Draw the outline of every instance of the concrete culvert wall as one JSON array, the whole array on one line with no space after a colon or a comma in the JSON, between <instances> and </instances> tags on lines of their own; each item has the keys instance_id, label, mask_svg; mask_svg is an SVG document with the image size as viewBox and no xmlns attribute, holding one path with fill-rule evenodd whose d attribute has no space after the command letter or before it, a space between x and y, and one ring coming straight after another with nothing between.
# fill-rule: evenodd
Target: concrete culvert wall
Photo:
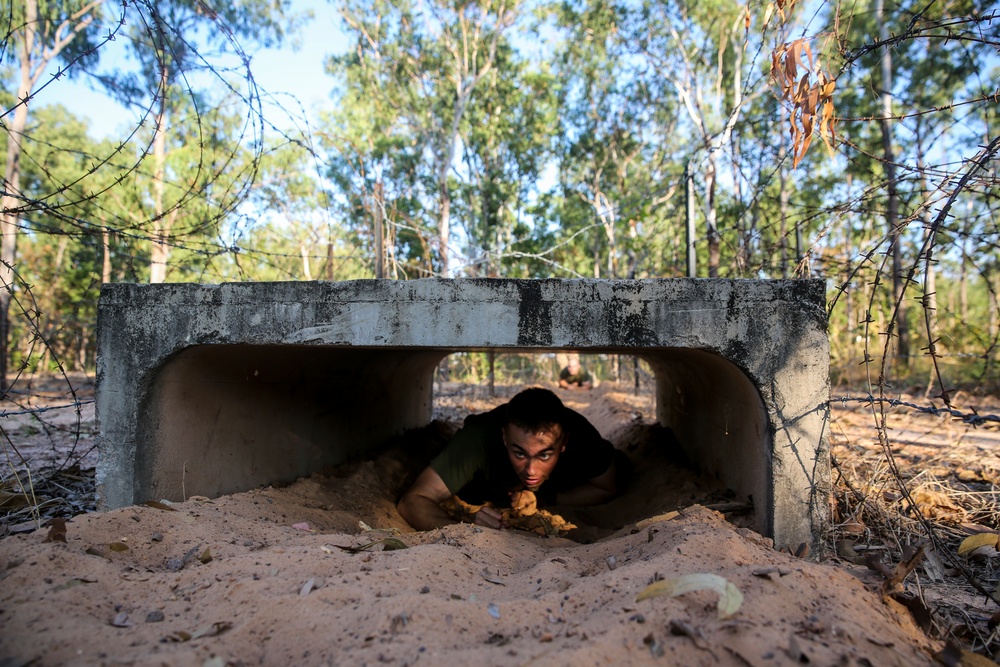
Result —
<instances>
[{"instance_id":1,"label":"concrete culvert wall","mask_svg":"<svg viewBox=\"0 0 1000 667\"><path fill-rule=\"evenodd\" d=\"M656 377L657 419L673 433L688 459L754 505L754 526L782 546L814 541L826 526L830 466L825 436L829 387L824 289L823 282L711 280L445 280L203 285L105 285L99 307L97 403L101 457L98 472L99 499L105 508L192 495L213 496L293 479L376 450L389 438L431 421L433 370L442 358L456 350L536 351L560 349L637 354L649 363Z\"/></svg>"}]
</instances>

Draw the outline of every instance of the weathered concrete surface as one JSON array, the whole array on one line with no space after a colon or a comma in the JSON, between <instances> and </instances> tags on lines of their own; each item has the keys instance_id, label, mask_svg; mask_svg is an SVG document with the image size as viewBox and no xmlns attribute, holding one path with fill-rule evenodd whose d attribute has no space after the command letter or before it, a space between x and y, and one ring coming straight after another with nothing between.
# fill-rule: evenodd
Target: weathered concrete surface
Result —
<instances>
[{"instance_id":1,"label":"weathered concrete surface","mask_svg":"<svg viewBox=\"0 0 1000 667\"><path fill-rule=\"evenodd\" d=\"M98 493L104 507L117 507L153 499L200 495L213 496L295 478L364 453L402 430L427 424L432 412L432 374L439 361L452 351L475 349L524 350L557 349L638 354L650 363L657 377L657 414L661 423L672 428L690 457L741 495L754 498L757 529L774 537L778 547L816 540L826 525L830 476L826 437L829 357L823 282L707 279L625 280L448 280L145 285L105 284L99 304L97 399L100 454Z\"/></svg>"}]
</instances>

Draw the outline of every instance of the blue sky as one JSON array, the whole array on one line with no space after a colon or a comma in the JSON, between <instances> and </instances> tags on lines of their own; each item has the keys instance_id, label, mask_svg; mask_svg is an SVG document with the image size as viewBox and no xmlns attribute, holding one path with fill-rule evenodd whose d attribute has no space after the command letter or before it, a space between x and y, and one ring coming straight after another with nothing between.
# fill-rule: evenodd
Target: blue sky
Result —
<instances>
[{"instance_id":1,"label":"blue sky","mask_svg":"<svg viewBox=\"0 0 1000 667\"><path fill-rule=\"evenodd\" d=\"M323 0L292 0L293 11L312 9L315 15L311 21L302 27L299 36L300 47L295 51L290 45L279 49L262 49L251 52L251 70L262 95L269 93L281 99L284 93L296 97L309 112L328 99L335 81L324 73L324 62L329 55L343 52L347 47L346 39L340 29L341 20L334 7ZM45 105L59 103L66 105L71 111L88 119L92 135L96 137L121 136L122 129L134 127L136 114L117 103L84 79L64 80L55 82L37 94L35 104ZM102 52L102 62L109 64L125 56L125 44L111 41ZM269 121L280 127L287 124L281 118L273 117L266 111Z\"/></svg>"}]
</instances>

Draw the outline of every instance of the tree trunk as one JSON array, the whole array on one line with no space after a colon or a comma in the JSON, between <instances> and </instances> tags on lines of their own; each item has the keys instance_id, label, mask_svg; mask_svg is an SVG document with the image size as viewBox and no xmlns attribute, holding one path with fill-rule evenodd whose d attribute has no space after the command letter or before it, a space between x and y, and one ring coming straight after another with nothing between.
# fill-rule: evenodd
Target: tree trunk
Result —
<instances>
[{"instance_id":1,"label":"tree trunk","mask_svg":"<svg viewBox=\"0 0 1000 667\"><path fill-rule=\"evenodd\" d=\"M447 170L442 170L441 180L439 186L439 207L440 209L438 227L439 238L440 276L444 278L450 277L449 254L448 244L450 235L450 195L447 185Z\"/></svg>"},{"instance_id":2,"label":"tree trunk","mask_svg":"<svg viewBox=\"0 0 1000 667\"><path fill-rule=\"evenodd\" d=\"M926 248L925 259L923 300L922 304L926 331L928 342L927 353L931 359L931 365L925 394L925 398L930 396L937 372L937 355L939 354L937 336L937 310L936 277L934 254L934 245L935 241L930 211L925 209L922 215L925 230L925 237L924 241ZM926 193L930 191L924 157L924 149L921 119L917 117L916 127L917 168L920 174L921 190ZM941 387L943 392L946 387Z\"/></svg>"},{"instance_id":3,"label":"tree trunk","mask_svg":"<svg viewBox=\"0 0 1000 667\"><path fill-rule=\"evenodd\" d=\"M165 282L166 270L169 253L167 219L165 213L164 195L166 163L166 97L167 77L166 66L161 66L161 99L156 118L153 155L155 167L153 187L154 191L154 212L150 270L150 284L156 284Z\"/></svg>"},{"instance_id":4,"label":"tree trunk","mask_svg":"<svg viewBox=\"0 0 1000 667\"><path fill-rule=\"evenodd\" d=\"M37 16L37 0L27 0L25 7L25 19L24 34L20 46L20 79L15 99L23 102L16 107L13 118L7 128L7 150L4 177L4 193L0 201L0 283L0 393L5 394L7 389L8 355L10 320L9 314L14 282L14 268L19 222L16 210L19 205L16 195L20 194L20 160L28 115L27 100L30 96L33 86L31 74L31 54L36 36Z\"/></svg>"},{"instance_id":5,"label":"tree trunk","mask_svg":"<svg viewBox=\"0 0 1000 667\"><path fill-rule=\"evenodd\" d=\"M385 279L385 263L384 240L382 212L383 208L382 186L382 182L376 182L374 189L374 221L375 259L374 271L376 279Z\"/></svg>"},{"instance_id":6,"label":"tree trunk","mask_svg":"<svg viewBox=\"0 0 1000 667\"><path fill-rule=\"evenodd\" d=\"M778 157L779 163L779 218L780 270L782 279L788 279L788 233L787 222L789 201L788 178L785 162L787 158L787 152L783 139L780 144Z\"/></svg>"},{"instance_id":7,"label":"tree trunk","mask_svg":"<svg viewBox=\"0 0 1000 667\"><path fill-rule=\"evenodd\" d=\"M906 302L903 296L905 289L902 263L901 242L901 229L897 229L898 217L898 193L891 121L892 115L892 57L891 52L887 46L881 55L881 67L882 107L881 126L883 150L883 156L887 182L887 196L886 225L891 244L893 281L893 301L896 306L895 325L898 342L897 354L898 360L904 370L908 367L910 354L909 345L909 334L906 316ZM884 12L884 0L876 0L876 19L879 23L880 39L886 43L889 38L888 24Z\"/></svg>"},{"instance_id":8,"label":"tree trunk","mask_svg":"<svg viewBox=\"0 0 1000 667\"><path fill-rule=\"evenodd\" d=\"M706 189L706 225L708 248L708 275L713 278L718 276L718 272L720 261L720 242L717 227L717 214L715 198L716 176L716 165L713 157L709 156L705 177Z\"/></svg>"},{"instance_id":9,"label":"tree trunk","mask_svg":"<svg viewBox=\"0 0 1000 667\"><path fill-rule=\"evenodd\" d=\"M110 233L106 225L102 230L103 261L102 266L102 284L109 283L111 282L112 267L111 263L110 244Z\"/></svg>"}]
</instances>

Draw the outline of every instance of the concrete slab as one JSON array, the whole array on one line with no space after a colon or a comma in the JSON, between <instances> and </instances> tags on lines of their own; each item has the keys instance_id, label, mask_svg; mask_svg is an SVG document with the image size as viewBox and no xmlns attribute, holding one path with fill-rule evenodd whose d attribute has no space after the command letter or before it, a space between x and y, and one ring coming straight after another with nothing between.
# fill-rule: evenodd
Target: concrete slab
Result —
<instances>
[{"instance_id":1,"label":"concrete slab","mask_svg":"<svg viewBox=\"0 0 1000 667\"><path fill-rule=\"evenodd\" d=\"M524 280L486 279L221 284L109 284L102 287L98 321L97 408L101 457L98 474L99 503L108 509L160 498L177 499L192 495L215 496L293 479L363 454L406 429L422 426L431 420L433 371L442 358L458 350L573 350L637 354L649 362L656 375L658 420L673 430L693 462L754 502L756 528L782 546L817 541L827 526L831 471L826 437L829 353L824 282L709 279L621 280Z\"/></svg>"}]
</instances>

